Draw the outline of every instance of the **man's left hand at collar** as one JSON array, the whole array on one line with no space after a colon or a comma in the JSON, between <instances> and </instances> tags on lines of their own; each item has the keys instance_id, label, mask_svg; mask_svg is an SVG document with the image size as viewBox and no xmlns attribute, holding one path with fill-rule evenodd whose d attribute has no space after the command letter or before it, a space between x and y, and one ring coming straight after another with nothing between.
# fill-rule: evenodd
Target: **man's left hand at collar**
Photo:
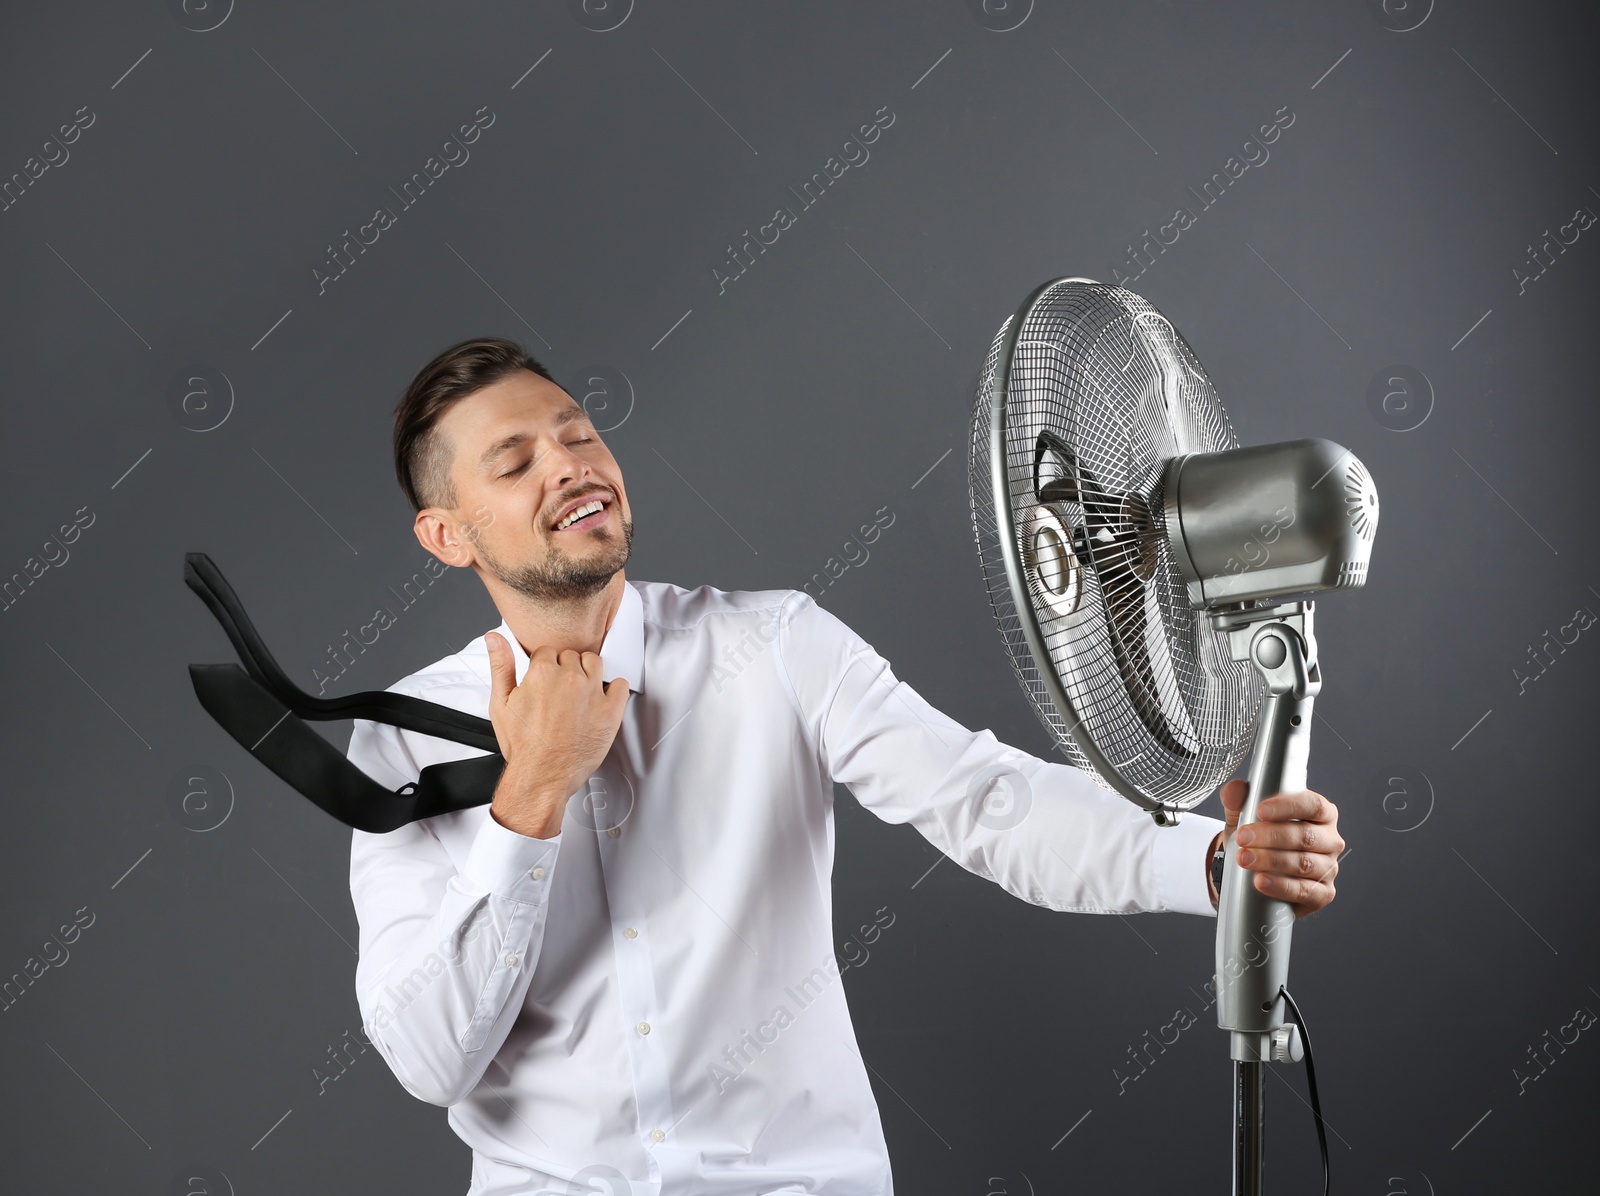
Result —
<instances>
[{"instance_id":1,"label":"man's left hand at collar","mask_svg":"<svg viewBox=\"0 0 1600 1196\"><path fill-rule=\"evenodd\" d=\"M1256 873L1252 879L1260 893L1289 902L1297 919L1322 909L1334 899L1338 860L1346 845L1337 829L1338 811L1334 803L1315 791L1273 795L1260 803L1257 809L1258 821L1238 827L1238 820L1249 789L1248 782L1235 778L1219 790L1225 813L1225 827L1213 845L1225 847L1230 837L1238 839L1238 864Z\"/></svg>"}]
</instances>

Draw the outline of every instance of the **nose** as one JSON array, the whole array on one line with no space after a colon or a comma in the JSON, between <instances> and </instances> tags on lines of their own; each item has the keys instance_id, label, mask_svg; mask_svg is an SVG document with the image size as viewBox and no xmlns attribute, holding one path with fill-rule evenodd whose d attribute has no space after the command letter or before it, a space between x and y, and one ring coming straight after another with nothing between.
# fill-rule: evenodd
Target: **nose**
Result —
<instances>
[{"instance_id":1,"label":"nose","mask_svg":"<svg viewBox=\"0 0 1600 1196\"><path fill-rule=\"evenodd\" d=\"M556 489L563 489L578 481L592 476L592 470L582 458L563 444L559 444L549 451L557 455L551 471L551 486Z\"/></svg>"}]
</instances>

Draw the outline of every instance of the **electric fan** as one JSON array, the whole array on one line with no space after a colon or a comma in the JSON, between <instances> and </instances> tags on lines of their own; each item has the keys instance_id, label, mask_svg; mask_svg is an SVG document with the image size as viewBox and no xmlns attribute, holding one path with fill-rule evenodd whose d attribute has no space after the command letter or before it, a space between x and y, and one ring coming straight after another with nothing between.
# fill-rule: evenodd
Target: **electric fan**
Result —
<instances>
[{"instance_id":1,"label":"electric fan","mask_svg":"<svg viewBox=\"0 0 1600 1196\"><path fill-rule=\"evenodd\" d=\"M1169 826L1231 776L1255 744L1240 826L1253 821L1262 798L1305 790L1313 700L1321 685L1310 593L1363 585L1378 515L1377 491L1365 467L1347 450L1322 438L1240 448L1215 390L1189 346L1160 312L1133 292L1078 277L1041 285L1001 327L983 365L974 404L969 471L974 526L987 589L1011 663L1038 716L1073 764ZM1293 915L1288 903L1260 894L1229 842L1220 894L1216 950L1217 1011L1234 1063L1234 1193L1261 1193L1264 1066L1306 1058L1326 1180L1327 1152L1306 1035L1286 986Z\"/></svg>"}]
</instances>

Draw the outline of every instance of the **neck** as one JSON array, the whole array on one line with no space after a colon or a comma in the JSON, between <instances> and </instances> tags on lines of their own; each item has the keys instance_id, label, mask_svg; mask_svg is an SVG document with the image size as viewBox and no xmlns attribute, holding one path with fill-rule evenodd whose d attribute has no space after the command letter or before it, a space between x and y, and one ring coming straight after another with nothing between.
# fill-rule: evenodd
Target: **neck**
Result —
<instances>
[{"instance_id":1,"label":"neck","mask_svg":"<svg viewBox=\"0 0 1600 1196\"><path fill-rule=\"evenodd\" d=\"M602 589L587 597L568 601L532 599L486 578L497 608L518 641L529 654L541 646L548 646L559 652L566 649L599 653L605 637L620 606L626 581L624 571L620 569Z\"/></svg>"}]
</instances>

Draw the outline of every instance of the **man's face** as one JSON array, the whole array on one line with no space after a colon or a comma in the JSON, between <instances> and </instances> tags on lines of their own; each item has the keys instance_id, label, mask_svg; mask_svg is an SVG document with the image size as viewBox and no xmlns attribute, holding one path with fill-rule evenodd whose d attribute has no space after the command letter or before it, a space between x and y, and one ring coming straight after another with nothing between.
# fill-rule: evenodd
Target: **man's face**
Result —
<instances>
[{"instance_id":1,"label":"man's face","mask_svg":"<svg viewBox=\"0 0 1600 1196\"><path fill-rule=\"evenodd\" d=\"M520 371L455 403L436 425L453 450L451 470L458 502L455 510L444 512L453 538L458 541L456 565L475 564L508 588L535 600L571 601L589 597L603 588L629 558L633 528L620 470L584 411L563 389L529 371ZM597 503L598 510L572 518Z\"/></svg>"}]
</instances>

